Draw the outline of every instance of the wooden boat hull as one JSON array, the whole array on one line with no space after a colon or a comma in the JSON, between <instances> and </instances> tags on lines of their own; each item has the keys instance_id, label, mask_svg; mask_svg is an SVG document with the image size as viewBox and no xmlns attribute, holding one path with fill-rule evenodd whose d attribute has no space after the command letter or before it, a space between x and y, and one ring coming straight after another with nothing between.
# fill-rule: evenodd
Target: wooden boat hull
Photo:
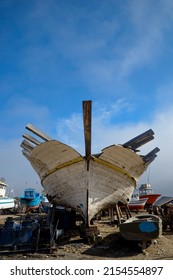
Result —
<instances>
[{"instance_id":1,"label":"wooden boat hull","mask_svg":"<svg viewBox=\"0 0 173 280\"><path fill-rule=\"evenodd\" d=\"M154 139L154 132L150 129L121 145L112 145L102 150L100 154L94 155L91 152L91 101L83 101L83 117L85 145L85 156L81 156L76 150L58 141L52 139L47 135L29 123L26 128L41 139L37 139L30 135L24 133L23 137L26 139L20 144L23 149L23 153L30 162L40 178L46 196L52 204L60 205L66 207L71 207L80 212L88 226L93 217L101 210L110 207L114 207L116 203L121 202L127 204L131 197L133 191L136 186L139 179L150 163L156 158L159 148L156 148L143 157L137 154L138 148L148 142Z\"/></svg>"},{"instance_id":2,"label":"wooden boat hull","mask_svg":"<svg viewBox=\"0 0 173 280\"><path fill-rule=\"evenodd\" d=\"M138 215L127 220L119 226L121 235L124 239L128 240L139 241L148 241L154 239L158 237L162 234L162 223L161 219L157 216L147 214L149 215Z\"/></svg>"},{"instance_id":3,"label":"wooden boat hull","mask_svg":"<svg viewBox=\"0 0 173 280\"><path fill-rule=\"evenodd\" d=\"M73 149L70 147L56 140L52 140L41 144L34 148L31 153L29 159L33 167L39 176L46 195L52 204L60 205L74 208L80 212L85 218L88 216L89 220L102 209L110 207L114 205L119 201L126 204L130 199L133 191L136 186L138 180L146 168L145 164L140 156L130 149L115 145L105 148L98 157L91 156L88 167L88 161Z\"/></svg>"}]
</instances>

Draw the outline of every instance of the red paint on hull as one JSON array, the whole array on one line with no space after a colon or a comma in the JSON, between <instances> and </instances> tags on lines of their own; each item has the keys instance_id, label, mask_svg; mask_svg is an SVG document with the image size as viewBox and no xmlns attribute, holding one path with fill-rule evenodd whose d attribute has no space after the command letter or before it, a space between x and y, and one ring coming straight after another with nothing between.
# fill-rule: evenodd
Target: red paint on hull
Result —
<instances>
[{"instance_id":1,"label":"red paint on hull","mask_svg":"<svg viewBox=\"0 0 173 280\"><path fill-rule=\"evenodd\" d=\"M144 209L144 205L129 205L129 209L132 210L143 210Z\"/></svg>"},{"instance_id":2,"label":"red paint on hull","mask_svg":"<svg viewBox=\"0 0 173 280\"><path fill-rule=\"evenodd\" d=\"M142 198L148 198L147 203L146 201L146 205L152 205L156 200L160 195L161 197L161 194L144 194L146 195L141 195L139 196L140 200Z\"/></svg>"},{"instance_id":3,"label":"red paint on hull","mask_svg":"<svg viewBox=\"0 0 173 280\"><path fill-rule=\"evenodd\" d=\"M147 201L147 198L141 198L143 199L138 199L134 200L132 199L129 203L128 205L130 210L143 210Z\"/></svg>"}]
</instances>

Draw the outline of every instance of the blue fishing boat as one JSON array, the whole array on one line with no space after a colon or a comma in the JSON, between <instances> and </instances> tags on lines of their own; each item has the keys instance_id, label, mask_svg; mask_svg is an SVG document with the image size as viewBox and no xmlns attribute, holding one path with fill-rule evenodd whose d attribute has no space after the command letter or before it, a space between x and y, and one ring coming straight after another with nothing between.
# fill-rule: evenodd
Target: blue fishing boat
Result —
<instances>
[{"instance_id":1,"label":"blue fishing boat","mask_svg":"<svg viewBox=\"0 0 173 280\"><path fill-rule=\"evenodd\" d=\"M32 188L28 188L24 190L24 194L21 196L20 197L20 202L21 208L26 208L27 211L34 209L35 209L39 208L40 204L40 195L39 193L35 191L36 190Z\"/></svg>"}]
</instances>

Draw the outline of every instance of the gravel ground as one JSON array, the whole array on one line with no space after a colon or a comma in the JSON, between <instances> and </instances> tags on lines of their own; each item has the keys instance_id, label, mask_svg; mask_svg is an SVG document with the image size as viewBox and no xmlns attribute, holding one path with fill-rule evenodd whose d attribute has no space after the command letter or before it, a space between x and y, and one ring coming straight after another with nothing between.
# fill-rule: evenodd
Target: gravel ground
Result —
<instances>
[{"instance_id":1,"label":"gravel ground","mask_svg":"<svg viewBox=\"0 0 173 280\"><path fill-rule=\"evenodd\" d=\"M50 259L57 260L101 260L106 259L115 260L173 260L173 232L168 230L163 232L162 236L152 241L151 245L143 252L136 242L128 241L121 238L118 227L117 226L105 221L97 221L96 223L100 231L101 237L99 241L95 244L89 245L84 243L83 239L80 238L79 235L73 235L68 242L64 241L57 245L55 249L50 253L47 252L37 253L24 252L19 254L15 253L0 254L0 260L26 260L30 259L35 260L52 260ZM2 223L7 216L0 215L0 223Z\"/></svg>"}]
</instances>

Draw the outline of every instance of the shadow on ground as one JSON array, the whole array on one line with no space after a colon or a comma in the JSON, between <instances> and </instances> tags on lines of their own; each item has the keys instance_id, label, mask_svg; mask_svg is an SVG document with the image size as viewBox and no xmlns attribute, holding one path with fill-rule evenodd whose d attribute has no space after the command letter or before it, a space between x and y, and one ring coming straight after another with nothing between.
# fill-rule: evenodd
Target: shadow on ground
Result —
<instances>
[{"instance_id":1,"label":"shadow on ground","mask_svg":"<svg viewBox=\"0 0 173 280\"><path fill-rule=\"evenodd\" d=\"M141 249L138 245L138 242L125 240L122 238L119 232L115 232L108 235L100 242L97 244L95 244L86 250L81 254L86 255L88 255L96 257L114 258L129 257L135 256L141 253Z\"/></svg>"}]
</instances>

